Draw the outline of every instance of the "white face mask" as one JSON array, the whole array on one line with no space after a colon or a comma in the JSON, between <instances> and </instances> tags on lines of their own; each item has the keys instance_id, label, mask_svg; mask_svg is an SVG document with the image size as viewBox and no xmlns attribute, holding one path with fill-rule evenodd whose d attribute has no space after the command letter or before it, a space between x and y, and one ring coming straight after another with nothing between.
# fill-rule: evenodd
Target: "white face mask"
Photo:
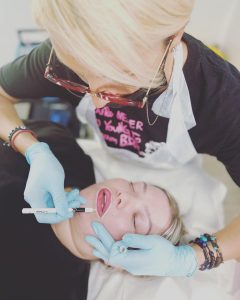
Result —
<instances>
[{"instance_id":1,"label":"white face mask","mask_svg":"<svg viewBox=\"0 0 240 300\"><path fill-rule=\"evenodd\" d=\"M155 100L152 107L152 111L156 114L166 118L170 118L172 113L173 101L177 96L180 102L181 112L185 125L188 130L195 126L196 122L193 114L192 109L190 97L186 81L182 70L183 64L183 53L182 44L180 43L175 49L173 54L174 60L174 64L173 71L169 85L168 89Z\"/></svg>"}]
</instances>

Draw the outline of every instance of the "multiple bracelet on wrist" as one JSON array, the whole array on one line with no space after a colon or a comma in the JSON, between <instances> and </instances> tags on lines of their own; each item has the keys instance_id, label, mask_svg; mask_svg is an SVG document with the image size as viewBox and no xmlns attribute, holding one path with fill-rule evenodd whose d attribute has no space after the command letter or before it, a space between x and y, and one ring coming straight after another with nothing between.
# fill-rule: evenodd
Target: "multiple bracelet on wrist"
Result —
<instances>
[{"instance_id":1,"label":"multiple bracelet on wrist","mask_svg":"<svg viewBox=\"0 0 240 300\"><path fill-rule=\"evenodd\" d=\"M15 143L15 139L18 138L16 137L22 133L29 133L36 137L36 135L33 131L29 129L25 126L18 126L11 130L11 131L8 135L8 141L4 142L3 145L7 147L11 147L14 151L18 152L18 151L14 143Z\"/></svg>"},{"instance_id":2,"label":"multiple bracelet on wrist","mask_svg":"<svg viewBox=\"0 0 240 300\"><path fill-rule=\"evenodd\" d=\"M205 260L203 264L202 263L199 269L199 270L203 271L207 269L210 269L218 267L222 262L223 264L223 257L218 245L216 237L213 235L209 235L207 232L199 237L194 240L190 241L190 243L198 245L202 250L204 255Z\"/></svg>"}]
</instances>

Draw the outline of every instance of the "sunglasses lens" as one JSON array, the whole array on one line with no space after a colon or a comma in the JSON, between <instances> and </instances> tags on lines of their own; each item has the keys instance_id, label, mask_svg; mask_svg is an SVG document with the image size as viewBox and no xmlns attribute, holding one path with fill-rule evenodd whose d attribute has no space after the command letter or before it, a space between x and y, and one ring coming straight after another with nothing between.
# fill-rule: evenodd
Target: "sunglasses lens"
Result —
<instances>
[{"instance_id":1,"label":"sunglasses lens","mask_svg":"<svg viewBox=\"0 0 240 300\"><path fill-rule=\"evenodd\" d=\"M116 108L114 109L121 108L123 106L125 105L123 105L111 102L109 102L105 105L110 108Z\"/></svg>"},{"instance_id":2,"label":"sunglasses lens","mask_svg":"<svg viewBox=\"0 0 240 300\"><path fill-rule=\"evenodd\" d=\"M118 107L125 106L132 107L136 107L138 106L138 102L133 100L134 99L131 99L127 97L118 97L120 98L115 97L113 98L109 97L108 99L109 103L108 103L109 105L107 106L112 107ZM110 105L112 106L109 106Z\"/></svg>"},{"instance_id":3,"label":"sunglasses lens","mask_svg":"<svg viewBox=\"0 0 240 300\"><path fill-rule=\"evenodd\" d=\"M70 82L66 81L65 83L71 86L76 87L82 87L80 85L74 82L68 81Z\"/></svg>"}]
</instances>

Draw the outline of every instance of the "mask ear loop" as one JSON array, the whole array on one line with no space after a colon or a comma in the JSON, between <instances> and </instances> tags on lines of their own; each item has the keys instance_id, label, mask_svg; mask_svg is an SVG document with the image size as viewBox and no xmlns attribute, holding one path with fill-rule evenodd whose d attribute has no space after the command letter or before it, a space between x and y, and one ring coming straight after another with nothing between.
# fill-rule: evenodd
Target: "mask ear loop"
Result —
<instances>
[{"instance_id":1,"label":"mask ear loop","mask_svg":"<svg viewBox=\"0 0 240 300\"><path fill-rule=\"evenodd\" d=\"M148 95L152 87L153 81L154 83L155 78L159 71L164 71L164 69L169 50L173 41L175 37L176 36L171 36L169 39L169 41L167 47L165 51L162 59L159 64L157 69L152 80L144 98L143 99L143 100L142 109L146 103L146 112L147 120L149 125L152 126L155 124L159 117L159 115L161 108L162 104L160 107L157 115L155 119L151 122L149 116L148 98ZM167 91L164 98L164 100L161 102L163 103L165 99L167 95Z\"/></svg>"},{"instance_id":2,"label":"mask ear loop","mask_svg":"<svg viewBox=\"0 0 240 300\"><path fill-rule=\"evenodd\" d=\"M173 41L174 40L170 38L169 42L168 43L167 47L159 64L158 65L158 66L155 73L154 72L154 76L153 79L152 79L149 87L144 98L143 99L143 104L142 106L143 108L148 99L148 95L150 91L152 88L153 83L156 77L156 76L160 70L164 69L165 64L170 47Z\"/></svg>"}]
</instances>

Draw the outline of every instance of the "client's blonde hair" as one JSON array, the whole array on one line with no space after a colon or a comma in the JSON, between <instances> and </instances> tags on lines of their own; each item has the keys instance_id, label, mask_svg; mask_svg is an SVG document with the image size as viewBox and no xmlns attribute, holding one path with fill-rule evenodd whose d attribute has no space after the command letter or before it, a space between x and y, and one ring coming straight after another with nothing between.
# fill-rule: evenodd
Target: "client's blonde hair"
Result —
<instances>
[{"instance_id":1,"label":"client's blonde hair","mask_svg":"<svg viewBox=\"0 0 240 300\"><path fill-rule=\"evenodd\" d=\"M165 193L167 195L172 214L172 220L170 225L166 231L160 235L162 236L173 243L175 245L179 243L182 236L186 233L184 225L182 220L180 216L178 205L175 199L169 192L162 188L161 188Z\"/></svg>"},{"instance_id":2,"label":"client's blonde hair","mask_svg":"<svg viewBox=\"0 0 240 300\"><path fill-rule=\"evenodd\" d=\"M148 87L153 76L154 72L153 67L146 63L142 55L143 51L150 54L154 45L161 45L165 39L173 35L183 28L189 19L193 6L194 0L63 0L32 0L33 12L36 20L49 34L54 46L59 50L57 54L60 60L64 63L68 55L74 58L77 64L83 64L99 76L104 76L111 80L121 84L139 87ZM153 87L159 86L162 76L159 75L154 83Z\"/></svg>"}]
</instances>

